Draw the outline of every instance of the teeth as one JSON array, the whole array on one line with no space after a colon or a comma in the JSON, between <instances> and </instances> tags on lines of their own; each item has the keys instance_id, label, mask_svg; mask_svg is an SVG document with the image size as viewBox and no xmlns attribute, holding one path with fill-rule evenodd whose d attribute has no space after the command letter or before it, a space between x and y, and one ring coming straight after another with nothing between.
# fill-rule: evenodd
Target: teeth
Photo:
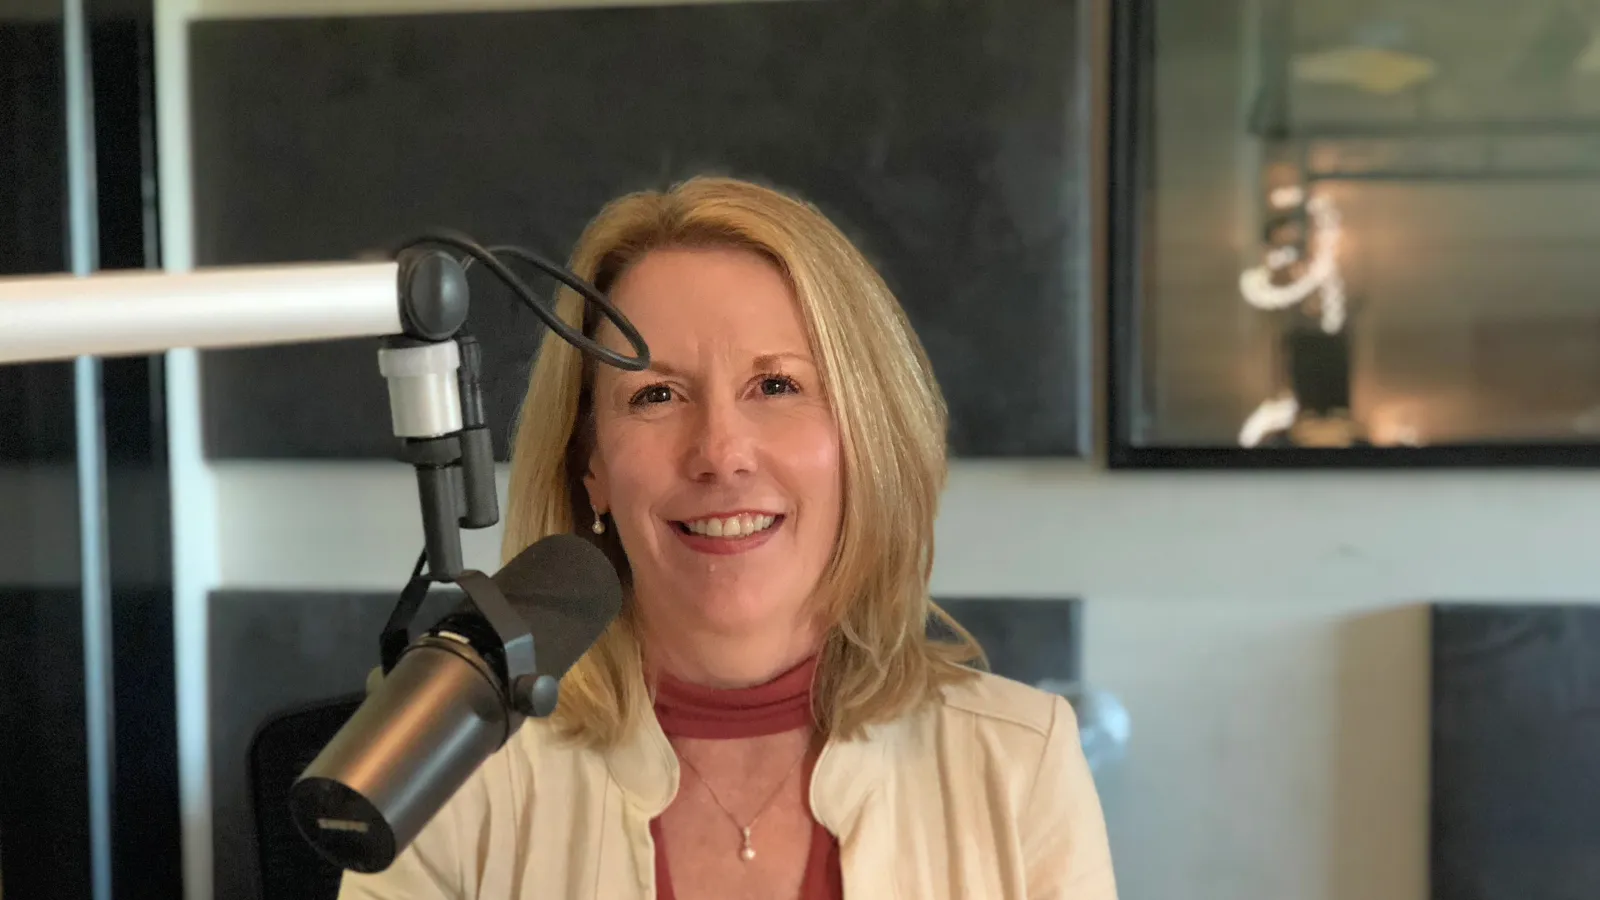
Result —
<instances>
[{"instance_id":1,"label":"teeth","mask_svg":"<svg viewBox=\"0 0 1600 900\"><path fill-rule=\"evenodd\" d=\"M691 532L705 536L735 538L748 536L771 527L777 517L770 515L742 514L724 518L712 518L690 521L685 523Z\"/></svg>"}]
</instances>

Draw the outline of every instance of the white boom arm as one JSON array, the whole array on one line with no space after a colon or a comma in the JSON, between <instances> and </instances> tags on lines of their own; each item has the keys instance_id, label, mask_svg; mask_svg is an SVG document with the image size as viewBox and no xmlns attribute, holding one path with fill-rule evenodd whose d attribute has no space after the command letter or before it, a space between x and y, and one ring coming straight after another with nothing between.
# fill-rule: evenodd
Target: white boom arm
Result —
<instances>
[{"instance_id":1,"label":"white boom arm","mask_svg":"<svg viewBox=\"0 0 1600 900\"><path fill-rule=\"evenodd\" d=\"M210 349L403 334L397 261L363 263L327 263L213 268L178 274L150 271L114 272L87 276L57 275L0 278L0 364L99 356L147 355L179 348Z\"/></svg>"},{"instance_id":2,"label":"white boom arm","mask_svg":"<svg viewBox=\"0 0 1600 900\"><path fill-rule=\"evenodd\" d=\"M446 231L412 242L392 261L218 267L183 273L144 271L0 278L0 365L88 357L152 355L175 349L219 349L364 337L381 337L377 369L388 383L393 433L402 440L400 455L417 469L430 573L447 578L462 570L458 527L483 528L498 522L493 450L481 392L481 347L462 330L469 310L465 265L443 251L417 249L417 243L442 243L468 252L515 290L556 333L583 352L615 366L639 371L649 365L648 348L636 330L595 288L562 267L520 248L483 248L465 236ZM527 286L496 256L496 250L540 268L597 305L633 345L636 356L629 358L596 343L537 303Z\"/></svg>"},{"instance_id":3,"label":"white boom arm","mask_svg":"<svg viewBox=\"0 0 1600 900\"><path fill-rule=\"evenodd\" d=\"M431 571L449 578L461 569L459 526L485 528L499 520L493 477L494 458L480 393L481 355L475 340L457 335L467 318L467 286L464 267L443 252L414 251L395 261L219 267L184 273L137 271L0 278L0 365L88 357L153 355L174 349L218 349L381 336L376 372L387 380L394 435L402 440L400 455L416 467Z\"/></svg>"}]
</instances>

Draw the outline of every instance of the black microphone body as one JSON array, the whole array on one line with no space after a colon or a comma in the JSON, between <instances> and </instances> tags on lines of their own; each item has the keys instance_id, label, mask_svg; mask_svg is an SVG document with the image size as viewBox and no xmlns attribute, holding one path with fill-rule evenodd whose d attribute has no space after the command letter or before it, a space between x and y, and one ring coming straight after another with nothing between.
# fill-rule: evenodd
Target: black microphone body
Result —
<instances>
[{"instance_id":1,"label":"black microphone body","mask_svg":"<svg viewBox=\"0 0 1600 900\"><path fill-rule=\"evenodd\" d=\"M289 804L296 825L320 855L342 868L361 873L385 870L490 755L500 748L528 717L554 711L557 681L620 612L622 592L616 572L600 550L577 535L556 535L533 544L492 578L466 571L457 580L468 601L407 648L346 724L293 785Z\"/></svg>"}]
</instances>

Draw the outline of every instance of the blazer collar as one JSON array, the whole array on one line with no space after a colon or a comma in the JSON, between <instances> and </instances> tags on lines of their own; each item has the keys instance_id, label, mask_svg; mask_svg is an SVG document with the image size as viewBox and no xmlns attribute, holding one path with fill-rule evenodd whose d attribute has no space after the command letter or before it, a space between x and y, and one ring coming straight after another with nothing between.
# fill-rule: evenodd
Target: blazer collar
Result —
<instances>
[{"instance_id":1,"label":"blazer collar","mask_svg":"<svg viewBox=\"0 0 1600 900\"><path fill-rule=\"evenodd\" d=\"M861 896L887 900L901 900L892 869L885 861L895 859L900 850L889 803L880 801L891 788L889 781L897 745L905 738L902 722L867 727L862 735L851 740L831 739L825 746L813 773L809 799L814 817L839 840L841 873L845 896Z\"/></svg>"},{"instance_id":2,"label":"blazer collar","mask_svg":"<svg viewBox=\"0 0 1600 900\"><path fill-rule=\"evenodd\" d=\"M853 829L856 817L881 780L892 760L892 747L901 729L894 723L866 727L862 735L850 740L831 738L825 744L813 772L808 799L814 816L832 833L843 838ZM634 712L626 735L603 753L611 776L631 802L650 818L658 817L675 799L681 775L678 758L653 712L648 708Z\"/></svg>"},{"instance_id":3,"label":"blazer collar","mask_svg":"<svg viewBox=\"0 0 1600 900\"><path fill-rule=\"evenodd\" d=\"M813 772L808 798L814 816L831 833L843 840L854 830L859 813L880 783L890 761L890 748L895 732L893 726L868 726L861 735L849 740L830 738L823 748Z\"/></svg>"},{"instance_id":4,"label":"blazer collar","mask_svg":"<svg viewBox=\"0 0 1600 900\"><path fill-rule=\"evenodd\" d=\"M631 802L652 819L663 813L677 794L680 774L678 757L651 709L634 709L624 736L604 752L610 775Z\"/></svg>"}]
</instances>

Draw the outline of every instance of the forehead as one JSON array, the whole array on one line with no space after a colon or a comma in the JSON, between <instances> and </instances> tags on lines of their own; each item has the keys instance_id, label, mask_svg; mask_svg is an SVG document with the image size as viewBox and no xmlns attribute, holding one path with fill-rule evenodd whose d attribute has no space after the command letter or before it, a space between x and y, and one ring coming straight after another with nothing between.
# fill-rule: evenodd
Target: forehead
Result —
<instances>
[{"instance_id":1,"label":"forehead","mask_svg":"<svg viewBox=\"0 0 1600 900\"><path fill-rule=\"evenodd\" d=\"M803 351L808 342L799 304L786 278L772 262L752 251L728 248L654 250L628 268L611 288L610 299L641 333L655 357L693 351L713 345L759 353ZM607 345L626 346L614 327L603 325L602 338Z\"/></svg>"}]
</instances>

